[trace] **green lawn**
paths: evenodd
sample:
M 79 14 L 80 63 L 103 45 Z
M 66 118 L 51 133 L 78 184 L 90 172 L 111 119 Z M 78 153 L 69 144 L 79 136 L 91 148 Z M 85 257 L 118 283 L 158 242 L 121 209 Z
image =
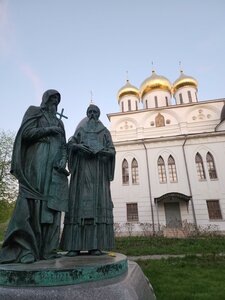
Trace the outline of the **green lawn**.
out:
M 208 256 L 200 257 L 193 257 L 179 258 L 174 258 L 158 260 L 136 261 L 141 267 L 143 271 L 148 278 L 152 285 L 157 298 L 157 300 L 216 300 L 225 299 L 225 257 Z
M 156 237 L 142 237 L 116 238 L 116 246 L 115 251 L 128 255 L 133 256 L 157 254 L 184 254 L 186 258 L 173 258 L 157 260 L 141 260 L 137 261 L 148 278 L 152 285 L 158 300 L 216 300 L 225 299 L 225 257 L 218 254 L 225 253 L 225 236 L 199 236 L 197 237 L 183 239 Z M 201 254 L 201 257 L 196 256 L 196 254 Z
M 123 238 L 125 237 L 116 238 L 116 246 L 114 250 L 115 252 L 119 252 L 131 256 L 147 255 L 158 254 L 185 254 L 189 255 L 194 254 L 221 253 L 225 253 L 225 236 L 211 236 L 207 237 L 197 237 L 181 239 L 175 238 L 153 237 L 135 237 Z

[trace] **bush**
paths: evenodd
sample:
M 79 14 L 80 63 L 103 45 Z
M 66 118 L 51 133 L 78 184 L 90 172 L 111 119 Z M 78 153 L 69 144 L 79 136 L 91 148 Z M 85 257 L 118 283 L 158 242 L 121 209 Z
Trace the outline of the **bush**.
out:
M 7 229 L 8 223 L 8 222 L 4 223 L 0 223 L 0 242 L 4 240 L 5 233 Z
M 7 222 L 10 218 L 14 209 L 15 205 L 15 202 L 9 202 L 5 200 L 0 200 L 0 224 L 3 223 Z

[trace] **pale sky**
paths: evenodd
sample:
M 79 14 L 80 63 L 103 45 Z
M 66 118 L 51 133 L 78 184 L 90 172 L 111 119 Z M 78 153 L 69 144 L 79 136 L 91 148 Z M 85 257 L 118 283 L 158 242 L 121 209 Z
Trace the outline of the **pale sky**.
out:
M 198 100 L 225 98 L 225 0 L 219 0 L 153 0 L 14 0 L 0 0 L 0 102 L 1 108 L 0 129 L 9 130 L 17 132 L 26 109 L 31 105 L 40 105 L 43 92 L 48 89 L 57 89 L 61 94 L 61 102 L 59 106 L 59 111 L 63 108 L 69 119 L 64 121 L 68 139 L 72 135 L 78 123 L 85 115 L 93 91 L 93 101 L 101 110 L 101 120 L 108 128 L 110 124 L 106 114 L 120 111 L 117 100 L 117 92 L 126 83 L 126 70 L 131 84 L 139 88 L 142 82 L 151 75 L 152 61 L 157 74 L 165 76 L 173 83 L 179 77 L 179 60 L 185 73 L 198 80 Z

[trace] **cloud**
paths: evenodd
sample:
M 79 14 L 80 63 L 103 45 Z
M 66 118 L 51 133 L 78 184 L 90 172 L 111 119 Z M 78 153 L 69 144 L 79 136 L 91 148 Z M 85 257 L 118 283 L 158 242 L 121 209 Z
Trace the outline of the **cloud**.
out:
M 28 78 L 31 83 L 34 90 L 35 97 L 38 103 L 40 102 L 40 99 L 43 93 L 43 85 L 41 80 L 34 70 L 28 65 L 26 64 L 21 64 L 20 67 L 23 74 Z

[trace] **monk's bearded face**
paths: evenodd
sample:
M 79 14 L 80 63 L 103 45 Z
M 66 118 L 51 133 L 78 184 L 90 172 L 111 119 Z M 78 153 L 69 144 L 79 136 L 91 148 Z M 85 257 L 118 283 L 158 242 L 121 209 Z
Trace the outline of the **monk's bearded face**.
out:
M 49 112 L 56 114 L 57 110 L 57 108 L 59 101 L 59 95 L 57 94 L 53 94 L 55 95 L 51 95 L 48 100 L 46 104 L 46 107 Z
M 91 120 L 92 119 L 96 121 L 98 120 L 99 116 L 99 111 L 98 110 L 94 108 L 90 108 L 87 113 L 88 118 Z

